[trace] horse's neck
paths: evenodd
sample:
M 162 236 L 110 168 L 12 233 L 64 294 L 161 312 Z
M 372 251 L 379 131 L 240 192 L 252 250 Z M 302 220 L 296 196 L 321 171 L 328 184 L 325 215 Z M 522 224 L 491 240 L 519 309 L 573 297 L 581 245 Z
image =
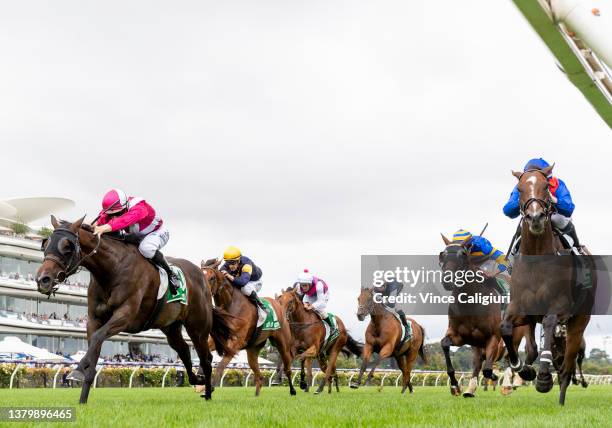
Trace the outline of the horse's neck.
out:
M 528 225 L 524 222 L 522 227 L 521 234 L 520 254 L 525 255 L 548 255 L 555 254 L 554 239 L 550 218 L 546 224 L 544 233 L 539 236 L 535 236 L 530 233 Z
M 389 314 L 389 310 L 385 309 L 382 303 L 374 303 L 370 312 L 370 316 L 373 323 L 378 324 Z
M 106 239 L 102 239 L 98 247 L 88 241 L 81 240 L 81 257 L 85 257 L 82 264 L 96 280 L 99 285 L 103 286 L 115 283 L 117 278 L 123 274 L 124 270 L 120 269 L 121 264 L 131 263 L 128 251 L 124 244 Z M 97 252 L 91 253 L 95 250 Z
M 293 312 L 293 317 L 295 322 L 301 322 L 312 321 L 313 317 L 317 317 L 316 316 L 313 312 L 306 311 L 305 307 L 301 301 L 297 300 L 295 304 L 295 308 L 296 308 Z
M 237 291 L 231 284 L 225 284 L 217 292 L 214 297 L 216 305 L 221 307 L 226 310 L 229 310 L 233 303 L 236 303 L 237 297 L 239 298 Z

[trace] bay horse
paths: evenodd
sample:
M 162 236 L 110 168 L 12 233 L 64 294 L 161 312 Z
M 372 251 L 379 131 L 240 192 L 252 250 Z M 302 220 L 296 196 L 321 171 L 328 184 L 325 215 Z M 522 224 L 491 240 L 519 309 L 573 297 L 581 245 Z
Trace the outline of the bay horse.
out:
M 352 382 L 350 387 L 354 389 L 359 388 L 369 360 L 374 352 L 379 353 L 379 358 L 371 369 L 366 380 L 366 386 L 372 380 L 377 365 L 383 360 L 390 357 L 394 357 L 402 374 L 402 395 L 408 387 L 410 393 L 413 393 L 413 387 L 410 381 L 412 368 L 415 361 L 419 355 L 423 362 L 427 362 L 424 346 L 425 334 L 424 328 L 411 318 L 406 319 L 411 323 L 413 335 L 411 339 L 405 341 L 402 345 L 402 326 L 399 320 L 379 303 L 374 301 L 374 290 L 370 288 L 362 288 L 358 300 L 357 318 L 362 322 L 368 314 L 370 319 L 365 335 L 365 343 L 362 356 L 362 363 L 357 380 Z
M 441 234 L 446 248 L 439 256 L 439 263 L 443 274 L 473 271 L 474 275 L 466 275 L 461 286 L 452 281 L 441 281 L 444 289 L 452 292 L 453 301 L 448 308 L 448 327 L 445 335 L 441 341 L 450 382 L 450 391 L 453 396 L 461 395 L 461 388 L 456 378 L 450 355 L 450 347 L 470 345 L 473 353 L 473 370 L 468 389 L 463 394 L 464 398 L 474 397 L 478 384 L 478 377 L 481 371 L 485 380 L 498 381 L 493 371 L 493 364 L 501 359 L 506 353 L 499 326 L 501 319 L 501 304 L 493 302 L 486 305 L 466 302 L 478 294 L 490 295 L 495 286 L 496 279 L 484 274 L 477 276 L 479 269 L 478 262 L 482 262 L 482 258 L 474 259 L 469 254 L 469 242 L 453 242 Z M 537 357 L 537 348 L 534 329 L 529 326 L 524 326 L 514 332 L 513 345 L 518 349 L 523 337 L 526 338 L 527 361 L 534 362 Z M 504 393 L 511 393 L 510 389 Z M 448 278 L 444 274 L 443 279 Z
M 288 288 L 275 298 L 283 309 L 290 324 L 293 341 L 293 354 L 302 364 L 302 374 L 304 369 L 304 363 L 309 370 L 310 374 L 307 385 L 312 383 L 310 363 L 304 360 L 317 358 L 325 375 L 314 394 L 320 394 L 323 390 L 326 383 L 328 387 L 328 392 L 331 393 L 332 387 L 332 382 L 335 378 L 337 358 L 340 352 L 350 353 L 360 358 L 362 351 L 362 346 L 348 334 L 342 321 L 337 315 L 335 318 L 339 334 L 337 338 L 330 344 L 324 344 L 326 331 L 322 320 L 314 311 L 306 309 L 294 288 Z M 336 387 L 338 387 L 336 379 Z
M 216 369 L 212 385 L 218 385 L 225 368 L 239 350 L 246 348 L 249 366 L 253 371 L 256 389 L 254 395 L 259 396 L 263 380 L 259 367 L 258 358 L 260 352 L 268 340 L 278 350 L 283 364 L 284 372 L 289 380 L 290 395 L 297 395 L 291 380 L 291 366 L 293 358 L 291 352 L 292 339 L 289 325 L 286 319 L 284 310 L 274 299 L 263 297 L 272 305 L 280 324 L 280 329 L 268 331 L 258 331 L 257 325 L 258 315 L 257 309 L 250 300 L 231 284 L 218 268 L 222 261 L 215 259 L 202 262 L 201 268 L 212 294 L 216 306 L 222 308 L 233 317 L 229 323 L 229 327 L 233 335 L 223 344 L 226 350 L 221 361 Z
M 169 258 L 170 263 L 181 268 L 186 280 L 188 304 L 158 302 L 157 295 L 160 284 L 160 277 L 157 268 L 140 254 L 136 246 L 109 235 L 94 235 L 92 226 L 84 224 L 84 217 L 73 223 L 60 221 L 51 215 L 51 220 L 54 230 L 44 245 L 44 260 L 37 273 L 36 280 L 39 292 L 50 297 L 65 279 L 82 267 L 88 270 L 91 278 L 87 293 L 88 307 L 87 333 L 88 351 L 68 377 L 83 382 L 79 403 L 87 403 L 90 389 L 96 373 L 96 366 L 104 340 L 122 332 L 135 333 L 152 328 L 160 329 L 166 336 L 169 344 L 177 353 L 184 365 L 191 385 L 204 384 L 206 391 L 204 398 L 208 400 L 212 399 L 211 377 L 212 369 L 211 365 L 212 357 L 208 344 L 209 334 L 213 337 L 216 345 L 225 352 L 225 338 L 231 335 L 228 315 L 213 307 L 210 291 L 205 285 L 201 271 L 195 264 L 183 259 Z M 193 373 L 189 346 L 181 334 L 184 326 L 199 357 L 203 378 Z
M 584 331 L 588 324 L 593 306 L 597 280 L 591 255 L 579 258 L 592 280 L 589 292 L 582 294 L 583 299 L 575 299 L 572 294 L 578 270 L 574 265 L 576 257 L 564 254 L 563 247 L 558 237 L 554 234 L 551 219 L 554 209 L 548 177 L 553 171 L 554 164 L 546 168 L 511 173 L 518 179 L 518 185 L 521 220 L 519 228 L 521 237 L 519 252 L 515 258 L 512 276 L 512 298 L 505 317 L 500 326 L 503 339 L 507 347 L 511 367 L 525 380 L 535 380 L 536 390 L 543 393 L 551 391 L 554 382 L 550 372 L 553 356 L 553 340 L 558 325 L 563 326 L 566 344 L 559 374 L 560 391 L 559 403 L 564 406 L 567 389 L 575 372 L 576 360 L 583 338 Z M 538 322 L 543 323 L 544 341 L 537 378 L 533 366 L 522 362 L 512 342 L 513 329 L 522 325 L 534 325 Z

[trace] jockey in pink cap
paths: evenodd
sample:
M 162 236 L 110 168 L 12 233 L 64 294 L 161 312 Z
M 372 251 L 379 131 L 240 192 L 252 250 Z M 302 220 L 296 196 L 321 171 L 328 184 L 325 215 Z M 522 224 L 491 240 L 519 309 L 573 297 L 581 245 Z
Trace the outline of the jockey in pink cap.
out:
M 169 241 L 169 232 L 164 226 L 162 220 L 155 211 L 144 199 L 136 197 L 129 197 L 122 190 L 112 189 L 105 194 L 102 203 L 103 209 L 94 225 L 94 233 L 99 236 L 108 232 L 123 231 L 138 238 L 140 242 L 138 248 L 141 254 L 155 265 L 163 269 L 168 275 L 171 294 L 176 294 L 178 289 L 178 279 L 168 264 L 163 254 L 159 250 Z

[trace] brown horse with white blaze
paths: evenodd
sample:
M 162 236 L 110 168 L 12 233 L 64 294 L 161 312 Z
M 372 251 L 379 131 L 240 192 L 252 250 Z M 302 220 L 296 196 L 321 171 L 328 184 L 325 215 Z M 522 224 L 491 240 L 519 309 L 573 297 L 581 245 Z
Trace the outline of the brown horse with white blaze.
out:
M 108 235 L 102 237 L 93 234 L 93 228 L 83 223 L 84 217 L 73 223 L 59 221 L 52 215 L 51 220 L 54 230 L 45 245 L 43 262 L 37 273 L 36 279 L 39 292 L 49 296 L 56 291 L 60 283 L 82 266 L 90 272 L 91 280 L 88 289 L 88 317 L 87 326 L 88 350 L 75 369 L 71 372 L 70 378 L 83 381 L 80 403 L 87 403 L 91 385 L 96 373 L 96 366 L 103 342 L 109 338 L 122 332 L 135 333 L 152 328 L 159 328 L 166 336 L 169 344 L 178 354 L 186 369 L 190 384 L 204 384 L 206 391 L 205 398 L 210 400 L 212 393 L 211 383 L 212 359 L 208 344 L 210 334 L 219 348 L 225 350 L 223 342 L 218 339 L 230 336 L 229 317 L 220 310 L 213 307 L 211 294 L 198 267 L 187 260 L 170 258 L 170 262 L 181 269 L 186 281 L 188 304 L 159 302 L 157 296 L 160 280 L 158 269 L 140 254 L 136 246 Z M 189 347 L 182 335 L 183 325 L 186 330 L 200 359 L 200 366 L 204 375 L 203 379 L 193 373 Z
M 386 358 L 394 357 L 402 374 L 402 395 L 408 387 L 410 394 L 414 391 L 410 381 L 412 368 L 418 356 L 426 363 L 427 359 L 424 348 L 425 332 L 422 326 L 412 319 L 406 318 L 411 324 L 413 336 L 402 344 L 402 326 L 399 320 L 374 299 L 374 290 L 370 288 L 362 288 L 358 300 L 357 318 L 362 322 L 368 314 L 371 318 L 367 328 L 365 336 L 366 342 L 364 346 L 362 357 L 362 363 L 357 380 L 352 382 L 350 387 L 355 389 L 359 387 L 371 356 L 375 352 L 379 354 L 379 362 Z M 370 382 L 374 375 L 377 363 L 371 369 L 366 380 L 366 385 Z
M 511 366 L 525 380 L 536 379 L 536 371 L 529 365 L 522 362 L 512 342 L 513 331 L 520 326 L 542 322 L 544 334 L 544 342 L 540 356 L 540 363 L 535 384 L 537 392 L 549 392 L 554 385 L 550 369 L 552 364 L 554 335 L 561 325 L 565 328 L 566 344 L 559 374 L 560 391 L 559 404 L 564 405 L 567 388 L 575 372 L 577 356 L 581 347 L 584 331 L 589 323 L 597 285 L 596 271 L 591 257 L 566 255 L 558 237 L 554 235 L 551 218 L 555 210 L 548 178 L 552 173 L 554 165 L 541 169 L 535 169 L 512 173 L 518 180 L 519 199 L 521 218 L 520 231 L 521 237 L 519 253 L 515 258 L 512 276 L 512 299 L 500 328 L 508 353 Z M 585 277 L 590 278 L 590 285 L 575 296 L 577 282 L 577 272 L 586 272 Z
M 258 331 L 257 325 L 258 315 L 257 309 L 249 299 L 230 283 L 218 268 L 222 261 L 213 259 L 201 263 L 202 271 L 212 293 L 216 306 L 222 308 L 233 317 L 229 323 L 229 327 L 233 334 L 224 344 L 226 350 L 220 363 L 216 368 L 213 384 L 217 386 L 225 368 L 239 350 L 246 349 L 249 365 L 253 372 L 256 386 L 255 394 L 259 395 L 262 385 L 263 377 L 259 369 L 258 356 L 268 339 L 278 351 L 283 364 L 284 372 L 289 380 L 290 395 L 297 395 L 291 380 L 291 367 L 292 359 L 291 348 L 292 340 L 290 328 L 283 309 L 274 299 L 263 297 L 272 305 L 280 324 L 280 329 L 265 331 Z

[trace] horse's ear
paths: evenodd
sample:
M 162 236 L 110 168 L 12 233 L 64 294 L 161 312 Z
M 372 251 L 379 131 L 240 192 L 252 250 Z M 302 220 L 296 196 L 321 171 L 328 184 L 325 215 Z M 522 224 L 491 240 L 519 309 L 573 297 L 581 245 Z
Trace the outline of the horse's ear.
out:
M 51 223 L 54 228 L 54 229 L 58 229 L 60 226 L 60 221 L 52 214 L 50 217 L 50 219 Z
M 71 229 L 75 232 L 77 232 L 81 227 L 81 226 L 83 223 L 86 216 L 85 214 L 84 216 L 79 219 L 71 225 Z
M 278 296 L 279 297 L 277 293 L 274 294 L 274 299 L 277 300 L 278 300 Z
M 521 179 L 519 178 L 521 177 L 523 173 L 519 171 L 515 171 L 511 170 L 512 175 L 516 177 L 517 179 Z
M 441 235 L 443 242 L 444 240 L 445 245 L 447 245 L 447 246 L 452 242 L 441 233 L 439 234 Z
M 542 168 L 542 173 L 547 177 L 551 174 L 555 165 L 554 162 L 553 164 L 543 169 Z

